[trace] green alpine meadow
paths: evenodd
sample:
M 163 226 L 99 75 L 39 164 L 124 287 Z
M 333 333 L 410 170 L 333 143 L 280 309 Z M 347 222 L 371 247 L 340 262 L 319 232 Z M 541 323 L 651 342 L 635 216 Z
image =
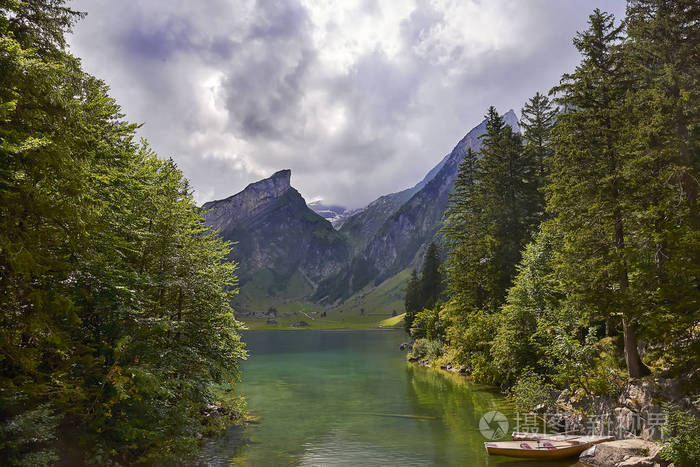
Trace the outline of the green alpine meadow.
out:
M 696 0 L 429 1 L 213 0 L 202 1 L 0 0 L 0 466 L 495 466 L 499 465 L 692 467 L 700 464 L 700 5 Z

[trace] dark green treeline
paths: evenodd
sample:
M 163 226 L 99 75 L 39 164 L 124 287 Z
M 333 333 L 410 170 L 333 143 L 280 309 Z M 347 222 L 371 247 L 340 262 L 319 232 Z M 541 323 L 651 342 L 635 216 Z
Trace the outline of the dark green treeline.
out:
M 79 60 L 66 51 L 64 35 L 80 16 L 56 0 L 1 1 L 0 8 L 0 455 L 4 465 L 43 465 L 53 461 L 68 448 L 97 464 L 182 460 L 196 451 L 198 435 L 216 427 L 202 425 L 202 411 L 214 401 L 214 384 L 229 385 L 237 376 L 237 362 L 245 356 L 229 300 L 235 281 L 235 265 L 224 261 L 231 247 L 206 230 L 185 179 L 172 161 L 158 159 L 143 142 L 134 142 L 136 125 L 126 122 L 104 83 L 82 71 Z M 234 404 L 221 409 L 234 418 L 238 409 Z
M 480 158 L 469 151 L 461 165 L 442 232 L 447 255 L 443 268 L 447 279 L 447 304 L 424 312 L 438 320 L 433 334 L 442 342 L 441 358 L 466 365 L 477 380 L 528 392 L 567 387 L 585 394 L 614 394 L 626 380 L 650 374 L 683 375 L 684 384 L 698 384 L 700 361 L 700 219 L 697 205 L 700 151 L 700 5 L 693 1 L 629 0 L 626 17 L 622 23 L 598 9 L 589 17 L 589 27 L 573 39 L 582 59 L 574 71 L 565 75 L 548 97 L 538 93 L 522 108 L 522 137 L 505 125 L 494 108 L 487 110 L 487 129 Z

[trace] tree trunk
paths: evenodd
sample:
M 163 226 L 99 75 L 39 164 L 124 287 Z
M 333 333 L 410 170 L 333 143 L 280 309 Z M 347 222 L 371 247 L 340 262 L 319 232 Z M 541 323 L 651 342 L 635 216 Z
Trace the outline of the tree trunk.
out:
M 642 362 L 638 352 L 636 328 L 626 317 L 623 317 L 622 322 L 623 326 L 624 350 L 625 359 L 629 375 L 632 378 L 638 378 L 650 374 L 649 368 Z
M 637 346 L 637 339 L 636 328 L 634 324 L 629 318 L 625 309 L 622 316 L 625 361 L 630 378 L 638 378 L 650 374 L 650 370 L 641 360 Z M 625 243 L 622 215 L 619 207 L 615 207 L 613 211 L 616 247 L 620 256 L 621 263 L 620 276 L 620 291 L 622 295 L 623 304 L 627 307 L 627 295 L 629 287 L 629 279 L 626 259 L 624 255 Z M 613 196 L 617 199 L 617 185 L 613 182 L 612 191 Z

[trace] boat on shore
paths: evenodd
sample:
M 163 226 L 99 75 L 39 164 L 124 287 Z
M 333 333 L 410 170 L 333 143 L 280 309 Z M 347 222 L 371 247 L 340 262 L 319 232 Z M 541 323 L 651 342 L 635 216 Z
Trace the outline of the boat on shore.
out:
M 532 433 L 522 433 L 516 432 L 512 434 L 513 441 L 493 442 L 484 442 L 485 447 L 489 455 L 498 455 L 518 458 L 541 459 L 562 459 L 578 455 L 593 445 L 614 439 L 612 436 L 601 436 L 579 435 Z
M 608 441 L 615 440 L 614 436 L 585 435 L 567 434 L 543 433 L 521 432 L 513 432 L 511 436 L 513 441 L 535 441 L 539 440 L 554 441 L 560 441 L 575 440 L 581 442 L 588 442 L 592 444 L 597 444 Z

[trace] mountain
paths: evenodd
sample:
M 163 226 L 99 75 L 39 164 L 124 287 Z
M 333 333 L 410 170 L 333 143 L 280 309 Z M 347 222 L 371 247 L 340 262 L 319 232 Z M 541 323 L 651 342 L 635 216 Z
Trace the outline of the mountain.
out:
M 335 275 L 322 282 L 316 291 L 315 299 L 323 303 L 334 303 L 346 298 L 370 284 L 376 285 L 420 260 L 421 254 L 427 244 L 435 239 L 438 233 L 459 166 L 468 148 L 477 153 L 481 148 L 481 137 L 486 131 L 486 120 L 467 133 L 447 156 L 415 187 L 400 193 L 380 198 L 369 205 L 367 209 L 347 219 L 341 230 L 349 236 L 349 242 L 355 254 L 350 264 Z M 511 109 L 503 118 L 515 131 L 519 131 L 518 118 Z M 404 201 L 399 195 L 409 198 Z
M 468 147 L 478 153 L 481 148 L 481 137 L 486 131 L 485 120 L 464 136 L 454 148 L 416 185 L 403 191 L 382 196 L 361 210 L 350 211 L 341 206 L 326 205 L 319 201 L 306 204 L 302 196 L 290 184 L 291 170 L 282 170 L 265 179 L 249 185 L 241 192 L 225 199 L 204 204 L 206 225 L 221 230 L 223 238 L 236 243 L 230 257 L 239 263 L 240 297 L 245 303 L 243 307 L 256 312 L 281 304 L 287 306 L 295 301 L 309 304 L 309 299 L 326 306 L 338 304 L 351 297 L 352 307 L 362 309 L 367 297 L 390 302 L 393 310 L 400 299 L 395 296 L 412 268 L 419 267 L 426 247 L 431 241 L 436 240 L 460 164 Z M 519 131 L 518 120 L 512 109 L 503 116 L 507 124 Z M 371 295 L 370 291 L 382 282 L 391 285 L 380 298 Z
M 268 178 L 248 185 L 243 191 L 225 199 L 205 203 L 202 208 L 209 211 L 205 214 L 205 224 L 220 231 L 223 239 L 236 242 L 230 257 L 239 263 L 239 280 L 242 288 L 249 283 L 266 283 L 266 293 L 277 294 L 293 288 L 296 295 L 310 295 L 320 281 L 339 272 L 349 261 L 350 251 L 345 237 L 334 229 L 330 222 L 309 208 L 301 195 L 290 184 L 291 170 L 281 170 Z
M 321 200 L 317 200 L 307 203 L 307 206 L 315 212 L 330 222 L 337 229 L 339 229 L 347 218 L 360 210 L 356 209 L 348 209 L 339 205 L 324 205 Z
M 394 213 L 415 194 L 423 188 L 428 182 L 434 178 L 450 157 L 449 153 L 434 167 L 427 174 L 419 183 L 412 187 L 399 192 L 382 196 L 365 207 L 346 217 L 340 226 L 340 231 L 347 236 L 354 255 L 361 252 L 370 240 L 389 217 Z

